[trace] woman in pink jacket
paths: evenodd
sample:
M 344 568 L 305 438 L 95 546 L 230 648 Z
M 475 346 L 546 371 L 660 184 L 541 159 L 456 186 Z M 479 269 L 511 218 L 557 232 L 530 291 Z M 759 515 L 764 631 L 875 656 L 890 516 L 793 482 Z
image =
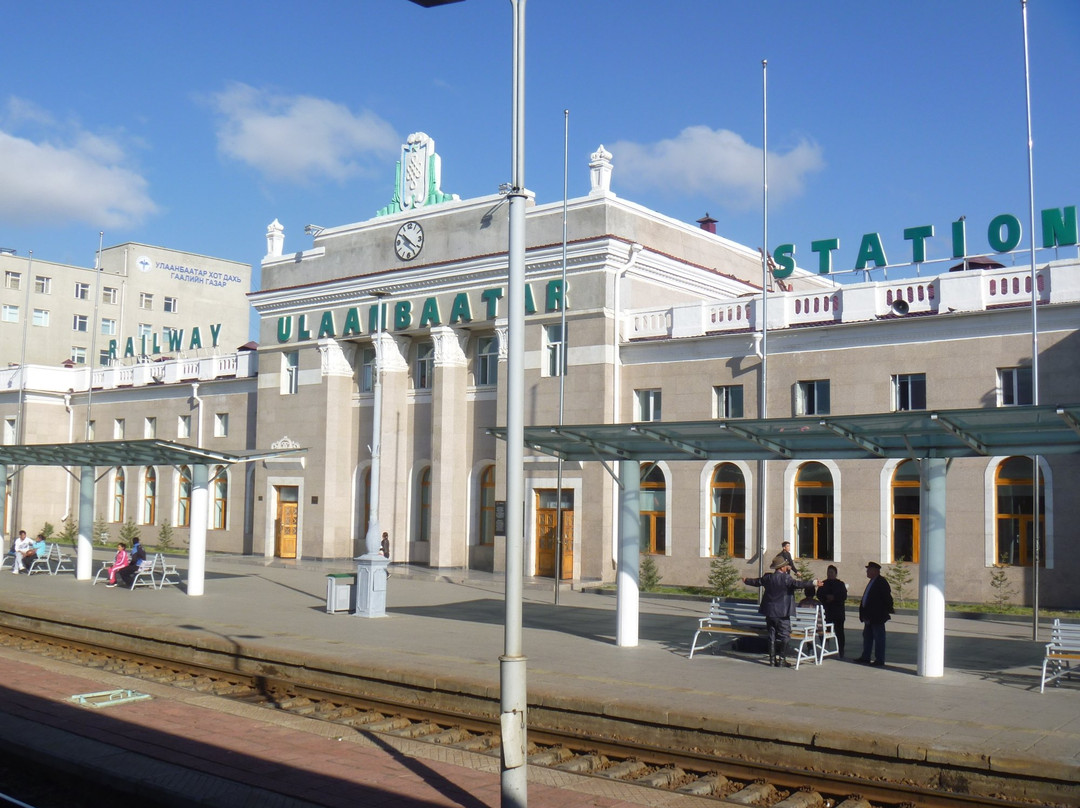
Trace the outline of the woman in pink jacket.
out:
M 106 587 L 116 587 L 116 577 L 117 573 L 128 565 L 129 561 L 129 557 L 125 543 L 120 542 L 113 563 L 109 568 L 109 582 Z

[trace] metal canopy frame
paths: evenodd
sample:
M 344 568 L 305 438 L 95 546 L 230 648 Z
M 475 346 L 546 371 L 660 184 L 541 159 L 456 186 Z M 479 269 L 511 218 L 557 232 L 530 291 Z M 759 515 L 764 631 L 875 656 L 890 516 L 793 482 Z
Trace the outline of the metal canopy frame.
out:
M 206 465 L 243 463 L 306 451 L 302 448 L 286 448 L 267 451 L 223 452 L 161 440 L 160 439 L 59 444 L 31 444 L 0 446 L 0 466 L 132 466 L 202 464 Z
M 928 458 L 952 458 L 986 456 L 1080 454 L 1080 404 L 899 412 L 841 416 L 666 422 L 525 427 L 524 444 L 536 451 L 568 460 L 636 460 L 641 461 L 731 459 L 746 460 Z M 505 440 L 506 430 L 502 427 L 488 429 L 488 433 Z

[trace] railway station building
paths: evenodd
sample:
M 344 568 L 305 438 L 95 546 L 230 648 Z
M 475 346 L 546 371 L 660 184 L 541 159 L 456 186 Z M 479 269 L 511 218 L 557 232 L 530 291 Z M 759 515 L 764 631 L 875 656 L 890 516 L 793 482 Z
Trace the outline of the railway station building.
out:
M 114 439 L 118 428 L 237 453 L 303 448 L 303 452 L 223 468 L 213 475 L 208 550 L 280 558 L 352 559 L 362 553 L 373 500 L 395 562 L 499 571 L 506 565 L 498 511 L 505 498 L 504 445 L 488 430 L 505 425 L 507 206 L 500 195 L 463 200 L 442 191 L 439 159 L 431 139 L 419 132 L 405 144 L 388 204 L 371 219 L 292 234 L 276 221 L 268 226 L 260 287 L 248 296 L 259 322 L 257 346 L 232 334 L 198 356 L 171 352 L 158 363 L 127 355 L 93 372 L 45 365 L 0 372 L 0 404 L 7 444 Z M 600 147 L 589 159 L 590 191 L 564 204 L 562 200 L 529 204 L 526 228 L 525 425 L 709 422 L 737 432 L 740 418 L 803 418 L 814 424 L 842 415 L 1008 407 L 1032 403 L 1032 276 L 1027 257 L 1007 245 L 1012 219 L 990 228 L 986 255 L 922 264 L 889 280 L 875 264 L 874 239 L 864 239 L 865 272 L 840 279 L 824 265 L 833 255 L 815 244 L 815 268 L 795 267 L 792 251 L 774 250 L 777 266 L 764 296 L 760 251 L 723 238 L 712 218 L 683 223 L 612 192 L 613 156 Z M 918 459 L 754 461 L 702 461 L 689 451 L 685 460 L 641 465 L 641 545 L 666 583 L 705 585 L 713 560 L 728 555 L 741 575 L 757 574 L 759 534 L 768 559 L 786 539 L 820 578 L 832 562 L 856 594 L 867 562 L 909 562 L 913 595 L 917 587 L 921 521 Z M 1080 467 L 1074 455 L 1046 455 L 1036 487 L 1031 456 L 983 456 L 949 461 L 947 496 L 947 598 L 951 601 L 990 601 L 1004 577 L 1016 603 L 1030 602 L 1033 565 L 1040 564 L 1040 603 L 1074 608 L 1080 504 L 1071 489 Z M 525 464 L 525 574 L 578 582 L 613 581 L 616 568 L 618 483 L 604 462 L 567 462 L 527 449 Z M 1045 212 L 1035 282 L 1040 403 L 1080 403 L 1080 278 L 1075 207 Z M 151 544 L 166 518 L 183 547 L 189 478 L 183 468 L 99 468 L 96 510 L 113 534 L 124 520 L 133 519 Z M 68 503 L 62 471 L 27 468 L 8 472 L 31 480 L 6 508 L 7 530 L 61 520 Z M 373 447 L 379 452 L 378 497 L 371 492 Z M 1036 518 L 1040 528 L 1039 559 L 1032 540 Z M 764 525 L 754 504 L 765 495 Z M 372 434 L 378 398 L 380 435 Z

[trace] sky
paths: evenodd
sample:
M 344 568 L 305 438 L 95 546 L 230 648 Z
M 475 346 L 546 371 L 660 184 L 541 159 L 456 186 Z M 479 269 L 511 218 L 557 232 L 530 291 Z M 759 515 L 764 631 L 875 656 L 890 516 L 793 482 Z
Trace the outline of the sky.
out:
M 164 4 L 118 0 L 5 3 L 5 39 L 0 54 L 0 246 L 43 260 L 93 267 L 100 231 L 106 247 L 131 241 L 249 263 L 258 270 L 270 221 L 284 224 L 287 253 L 311 247 L 304 225 L 337 226 L 367 220 L 390 201 L 400 146 L 411 132 L 427 132 L 442 158 L 442 190 L 465 198 L 489 195 L 510 179 L 512 14 L 509 0 L 470 0 L 428 10 L 406 0 L 266 0 L 257 4 L 201 0 Z M 1022 6 L 1020 0 L 529 0 L 526 6 L 526 185 L 540 203 L 559 203 L 563 194 L 564 110 L 569 110 L 569 197 L 589 193 L 588 158 L 602 144 L 613 156 L 612 192 L 687 223 L 711 213 L 719 234 L 755 248 L 763 244 L 762 149 L 768 117 L 768 246 L 792 243 L 800 266 L 818 268 L 811 241 L 839 237 L 834 268 L 852 269 L 864 233 L 880 233 L 889 264 L 911 260 L 904 229 L 933 224 L 928 258 L 948 258 L 951 222 L 965 215 L 970 253 L 988 252 L 987 228 L 994 215 L 1012 213 L 1023 223 L 1026 247 L 1029 191 Z M 1028 4 L 1035 209 L 1080 205 L 1080 103 L 1080 1 L 1031 0 Z

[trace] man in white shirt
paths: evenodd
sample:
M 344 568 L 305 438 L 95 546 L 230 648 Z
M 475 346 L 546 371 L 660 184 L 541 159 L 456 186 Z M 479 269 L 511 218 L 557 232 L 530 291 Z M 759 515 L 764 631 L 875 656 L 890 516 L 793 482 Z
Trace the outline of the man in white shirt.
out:
M 23 567 L 25 555 L 33 548 L 33 543 L 27 536 L 25 530 L 20 530 L 14 545 L 15 562 L 12 569 L 13 574 L 18 574 Z

